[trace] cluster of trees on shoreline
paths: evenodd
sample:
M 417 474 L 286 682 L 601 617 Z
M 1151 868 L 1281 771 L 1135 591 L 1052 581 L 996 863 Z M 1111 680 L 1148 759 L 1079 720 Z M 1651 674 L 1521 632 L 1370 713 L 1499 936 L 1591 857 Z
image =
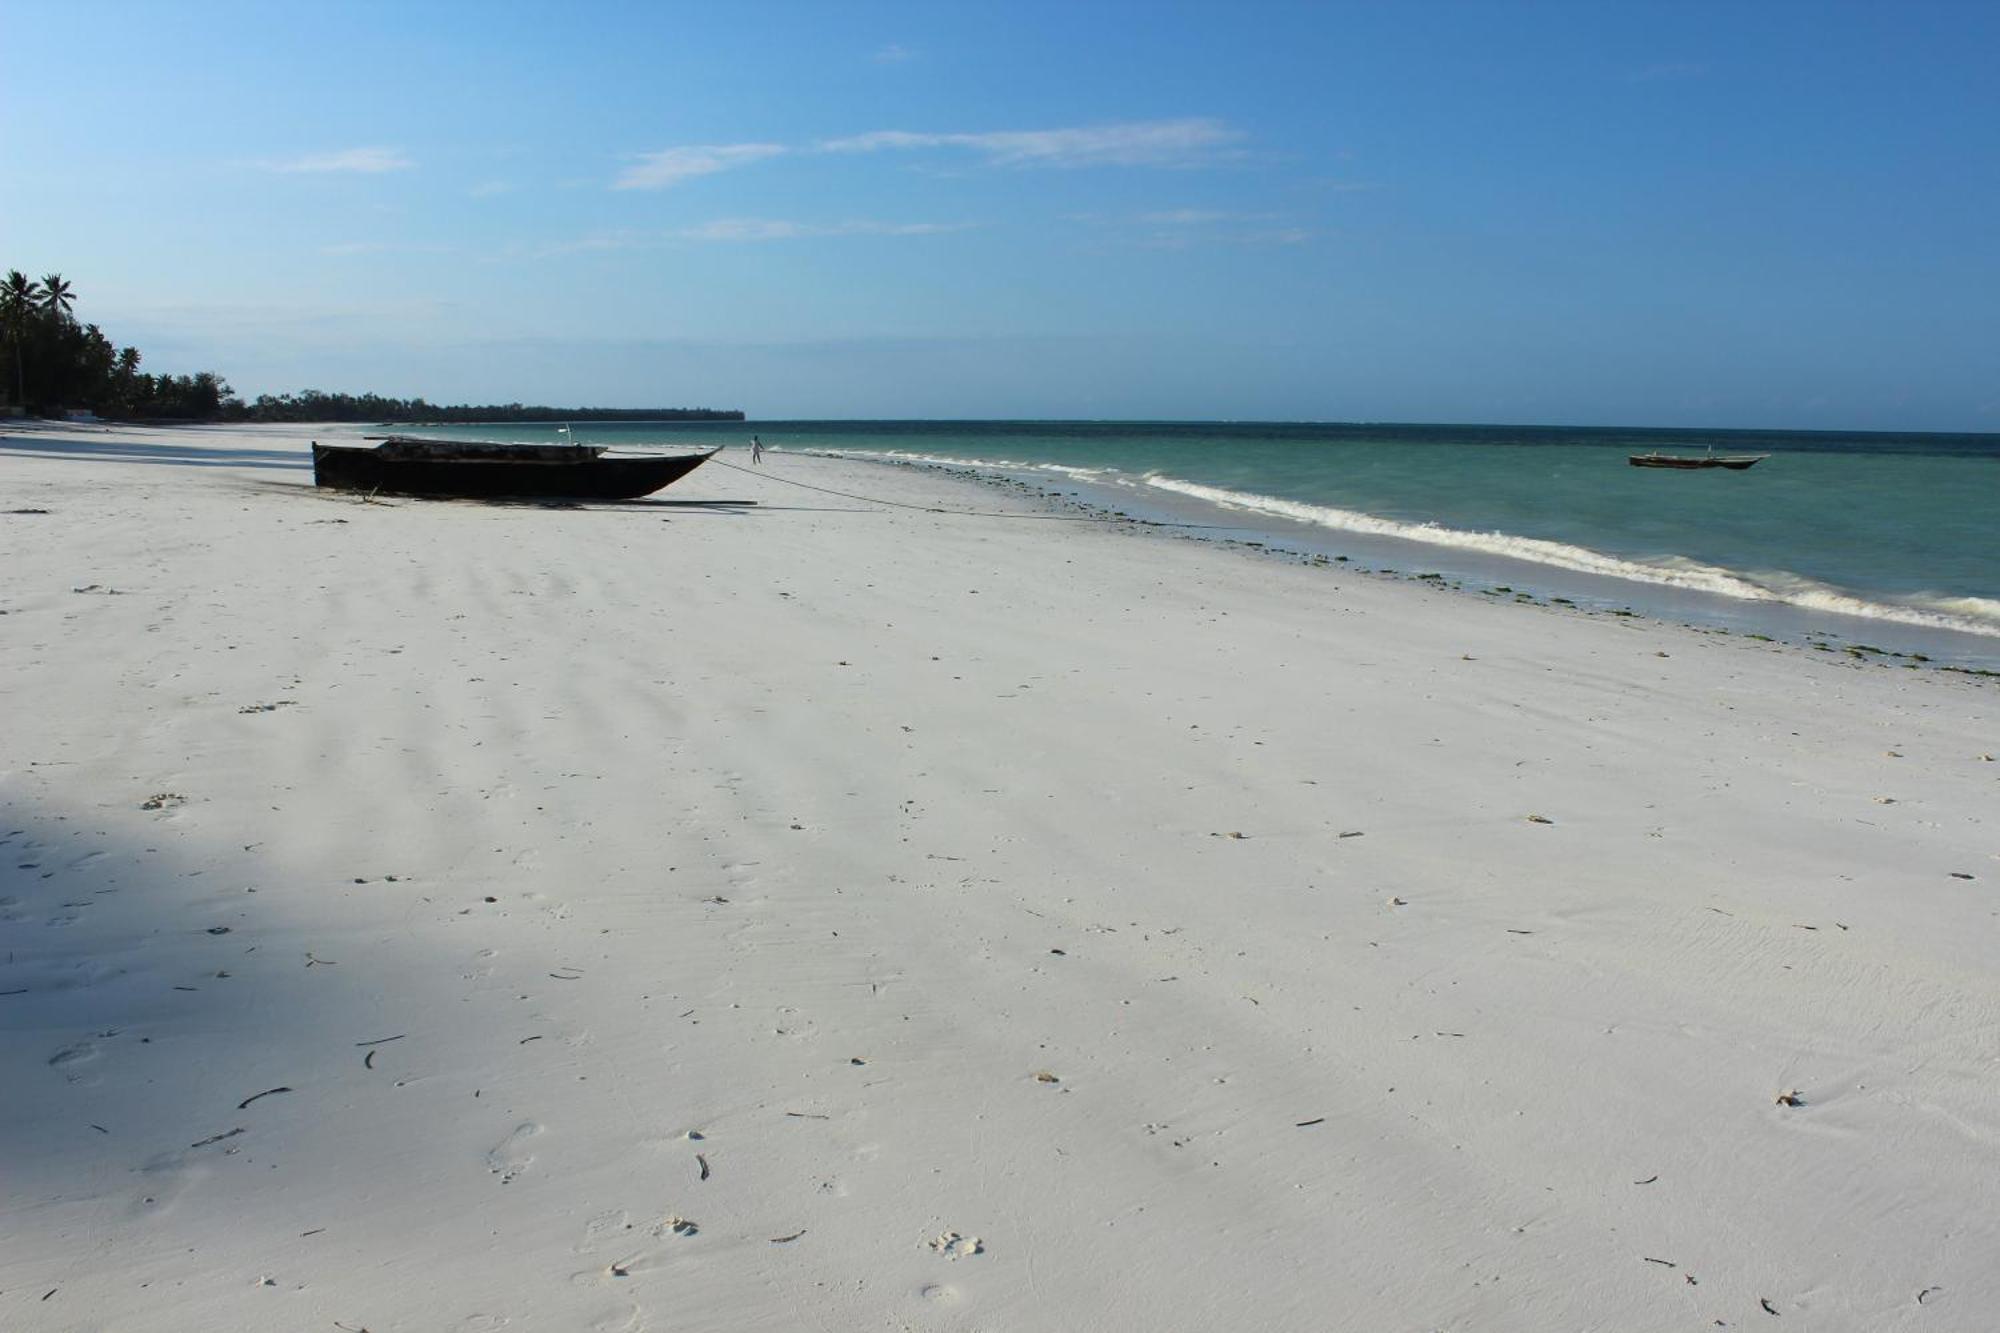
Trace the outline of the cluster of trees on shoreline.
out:
M 9 403 L 33 413 L 60 414 L 67 406 L 86 407 L 103 415 L 182 419 L 216 419 L 235 398 L 226 383 L 211 371 L 190 375 L 154 375 L 140 371 L 142 356 L 135 347 L 116 347 L 95 324 L 81 324 L 74 316 L 74 287 L 58 273 L 50 273 L 36 283 L 19 270 L 10 270 L 0 282 L 0 380 Z
M 59 417 L 76 408 L 112 418 L 288 422 L 355 421 L 449 422 L 743 420 L 742 411 L 675 408 L 630 409 L 566 408 L 524 404 L 443 406 L 413 399 L 307 390 L 299 394 L 263 395 L 245 404 L 217 373 L 158 375 L 142 372 L 139 349 L 115 346 L 95 324 L 82 324 L 74 317 L 75 289 L 57 272 L 34 281 L 15 268 L 0 281 L 0 398 L 26 414 Z
M 237 419 L 280 422 L 359 421 L 394 421 L 424 423 L 590 421 L 695 421 L 744 420 L 742 411 L 701 408 L 570 408 L 512 403 L 501 405 L 434 405 L 422 398 L 400 399 L 373 394 L 331 393 L 308 389 L 299 394 L 263 395 L 243 407 Z

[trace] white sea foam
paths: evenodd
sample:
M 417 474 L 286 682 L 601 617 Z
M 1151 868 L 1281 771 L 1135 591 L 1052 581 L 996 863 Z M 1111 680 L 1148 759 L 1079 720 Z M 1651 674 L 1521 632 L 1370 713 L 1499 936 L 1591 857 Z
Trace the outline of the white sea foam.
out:
M 1103 482 L 1112 480 L 1112 469 L 1084 467 L 1046 462 L 961 457 L 906 451 L 820 448 L 811 451 L 825 456 L 897 463 L 916 463 L 1015 472 L 1028 472 L 1054 474 L 1085 482 Z
M 1388 519 L 1361 512 L 1206 485 L 1156 473 L 1136 477 L 1119 469 L 1083 467 L 1039 461 L 958 456 L 913 451 L 841 448 L 812 450 L 827 456 L 897 463 L 917 463 L 1016 473 L 1050 474 L 1099 485 L 1144 485 L 1206 501 L 1223 508 L 1271 515 L 1329 529 L 1388 537 L 1514 559 L 1586 574 L 1678 588 L 1750 602 L 1780 603 L 1814 611 L 1893 622 L 1931 629 L 2000 637 L 2000 600 L 1976 597 L 1914 594 L 1897 600 L 1875 600 L 1782 571 L 1735 571 L 1678 556 L 1649 561 L 1619 557 L 1572 544 L 1496 531 L 1474 531 Z
M 1224 508 L 1268 514 L 1331 529 L 1388 537 L 1518 559 L 1577 572 L 1686 589 L 1742 600 L 1784 603 L 1811 610 L 1987 636 L 2000 636 L 2000 601 L 1976 597 L 1912 596 L 1896 601 L 1873 600 L 1792 574 L 1734 571 L 1679 557 L 1650 561 L 1626 559 L 1571 544 L 1495 531 L 1481 532 L 1393 520 L 1349 510 L 1224 489 L 1151 473 L 1144 480 L 1156 488 L 1200 499 Z

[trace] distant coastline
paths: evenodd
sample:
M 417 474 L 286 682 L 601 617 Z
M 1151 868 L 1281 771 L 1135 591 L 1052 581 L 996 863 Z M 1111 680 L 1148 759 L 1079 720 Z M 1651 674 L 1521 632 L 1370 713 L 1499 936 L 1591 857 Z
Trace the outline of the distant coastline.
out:
M 429 424 L 503 423 L 743 421 L 743 410 L 699 407 L 593 408 L 520 404 L 434 405 L 424 399 L 306 389 L 297 393 L 263 394 L 246 404 L 220 375 L 206 371 L 191 375 L 142 373 L 143 357 L 135 346 L 117 347 L 96 324 L 77 320 L 75 285 L 53 271 L 36 281 L 14 268 L 0 280 L 0 416 L 69 419 L 80 413 L 92 418 L 130 422 L 247 422 L 298 424 L 328 422 L 399 422 Z
M 620 408 L 480 407 L 435 408 L 427 415 L 385 419 L 384 424 L 423 425 L 496 423 L 521 424 L 559 424 L 573 422 L 623 422 L 642 423 L 696 421 L 702 422 L 745 421 L 745 412 L 737 409 L 683 408 Z
M 1442 434 L 1482 444 L 1551 443 L 1657 445 L 1683 446 L 1708 440 L 1766 447 L 1771 440 L 1783 440 L 1792 451 L 1851 444 L 1878 446 L 1904 440 L 1931 453 L 1962 443 L 1983 456 L 2000 447 L 2000 431 L 1920 430 L 1577 424 L 1541 424 L 1529 422 L 1456 422 L 1217 418 L 966 418 L 762 417 L 753 422 L 760 428 L 806 430 L 820 428 L 846 432 L 863 428 L 878 434 L 931 434 L 942 430 L 961 435 L 1047 437 L 1054 430 L 1069 438 L 1120 437 L 1140 430 L 1161 438 L 1190 437 L 1210 441 L 1229 438 L 1394 441 L 1428 441 Z
M 528 424 L 578 422 L 696 422 L 743 421 L 743 410 L 700 407 L 565 407 L 524 403 L 443 405 L 430 403 L 422 398 L 396 399 L 374 394 L 346 394 L 310 390 L 297 394 L 263 395 L 236 413 L 224 413 L 224 419 L 295 423 L 318 422 L 368 422 L 422 425 L 497 423 Z

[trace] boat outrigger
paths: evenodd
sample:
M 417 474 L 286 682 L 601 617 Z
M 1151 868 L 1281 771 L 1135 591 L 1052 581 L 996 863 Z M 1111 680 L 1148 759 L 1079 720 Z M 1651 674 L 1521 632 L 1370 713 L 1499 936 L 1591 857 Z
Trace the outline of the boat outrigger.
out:
M 606 455 L 601 446 L 517 444 L 388 436 L 372 447 L 312 444 L 315 486 L 333 489 L 443 498 L 550 498 L 600 500 L 634 499 L 657 491 L 686 475 L 714 454 L 719 447 L 688 455 Z

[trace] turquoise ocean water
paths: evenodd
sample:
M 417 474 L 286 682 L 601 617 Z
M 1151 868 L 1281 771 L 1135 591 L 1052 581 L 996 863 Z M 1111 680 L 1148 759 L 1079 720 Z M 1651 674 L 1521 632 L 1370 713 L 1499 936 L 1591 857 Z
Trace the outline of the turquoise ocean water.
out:
M 1944 635 L 1956 656 L 2000 658 L 2000 435 L 1745 432 L 1531 427 L 1331 424 L 776 421 L 578 426 L 580 440 L 617 446 L 684 446 L 698 442 L 746 443 L 753 432 L 768 446 L 868 459 L 952 464 L 1030 480 L 1141 516 L 1214 521 L 1322 552 L 1365 550 L 1378 565 L 1400 551 L 1402 567 L 1478 578 L 1496 571 L 1545 594 L 1584 591 L 1590 599 L 1704 618 L 1811 633 L 1806 617 L 1833 617 L 1830 631 L 1851 639 L 1875 624 L 1879 643 L 1918 631 Z M 1651 451 L 1698 453 L 1712 445 L 1717 453 L 1770 453 L 1750 471 L 1670 471 L 1629 467 L 1627 454 Z M 494 438 L 557 439 L 551 427 L 479 428 Z

